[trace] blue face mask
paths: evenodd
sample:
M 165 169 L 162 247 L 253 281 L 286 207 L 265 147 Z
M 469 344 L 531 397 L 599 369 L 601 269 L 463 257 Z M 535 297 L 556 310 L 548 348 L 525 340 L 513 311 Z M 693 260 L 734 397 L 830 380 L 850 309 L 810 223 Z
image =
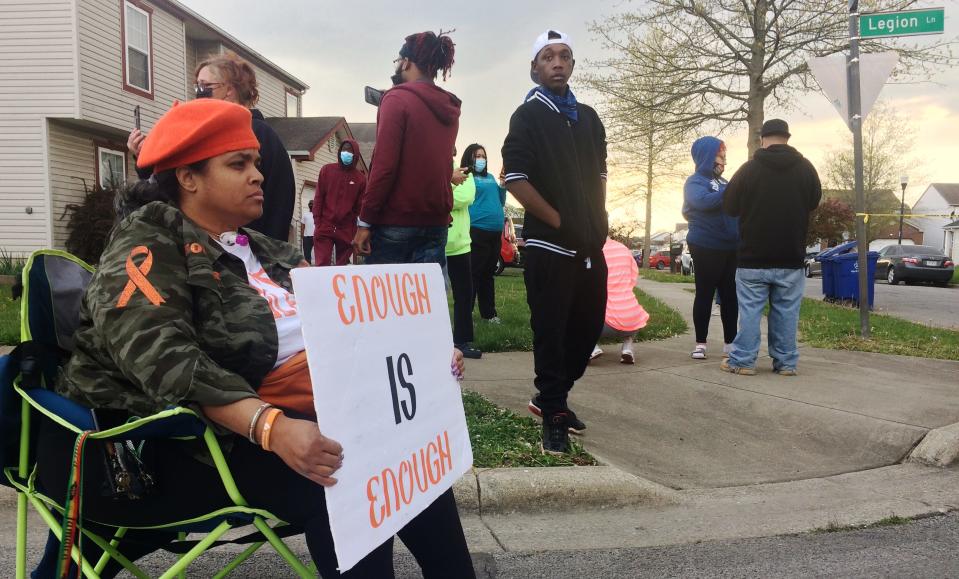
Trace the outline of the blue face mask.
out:
M 343 164 L 348 166 L 351 165 L 354 159 L 354 153 L 347 151 L 340 151 L 340 159 Z
M 483 158 L 475 159 L 474 166 L 476 171 L 481 173 L 486 170 L 487 164 L 487 160 Z

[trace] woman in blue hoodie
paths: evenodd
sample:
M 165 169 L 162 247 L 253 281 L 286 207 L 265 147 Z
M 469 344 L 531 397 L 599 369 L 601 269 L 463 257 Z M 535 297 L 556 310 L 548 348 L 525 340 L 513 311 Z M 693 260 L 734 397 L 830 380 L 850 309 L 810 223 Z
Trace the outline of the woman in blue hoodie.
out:
M 726 161 L 726 146 L 720 139 L 706 135 L 693 142 L 691 152 L 697 171 L 687 179 L 684 186 L 684 203 L 682 212 L 689 225 L 686 241 L 695 266 L 695 298 L 693 310 L 696 344 L 690 356 L 695 359 L 706 359 L 706 346 L 713 296 L 718 292 L 724 335 L 724 354 L 728 354 L 737 332 L 738 306 L 736 291 L 736 282 L 738 231 L 738 219 L 723 214 L 722 203 L 727 181 L 721 177 Z

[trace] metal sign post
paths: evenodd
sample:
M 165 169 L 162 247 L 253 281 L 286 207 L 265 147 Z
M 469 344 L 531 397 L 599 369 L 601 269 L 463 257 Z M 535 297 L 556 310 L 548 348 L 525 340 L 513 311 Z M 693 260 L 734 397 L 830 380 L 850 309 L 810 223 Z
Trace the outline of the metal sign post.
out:
M 855 176 L 855 203 L 858 216 L 856 224 L 858 247 L 858 272 L 860 327 L 861 337 L 867 340 L 870 336 L 869 305 L 868 294 L 868 242 L 866 238 L 865 207 L 863 177 L 863 150 L 860 81 L 859 24 L 858 0 L 849 0 L 849 33 L 850 49 L 847 58 L 847 74 L 849 125 L 853 133 Z

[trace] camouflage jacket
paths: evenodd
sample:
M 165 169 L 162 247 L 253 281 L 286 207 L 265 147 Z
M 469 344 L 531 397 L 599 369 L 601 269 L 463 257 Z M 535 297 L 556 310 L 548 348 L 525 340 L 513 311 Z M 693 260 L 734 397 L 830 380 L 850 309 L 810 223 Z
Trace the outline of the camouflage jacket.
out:
M 125 218 L 114 230 L 83 300 L 75 349 L 57 388 L 67 396 L 88 406 L 126 409 L 131 415 L 145 416 L 175 405 L 221 405 L 256 396 L 255 391 L 276 362 L 278 343 L 275 322 L 268 303 L 249 285 L 242 261 L 225 251 L 177 208 L 161 202 L 152 202 Z M 289 271 L 301 263 L 303 254 L 293 246 L 245 229 L 255 254 L 272 280 L 292 292 Z

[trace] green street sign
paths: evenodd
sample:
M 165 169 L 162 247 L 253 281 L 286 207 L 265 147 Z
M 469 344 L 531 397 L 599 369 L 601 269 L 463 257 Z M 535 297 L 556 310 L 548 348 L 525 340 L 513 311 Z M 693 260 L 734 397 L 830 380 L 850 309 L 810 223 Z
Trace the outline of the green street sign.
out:
M 942 34 L 944 30 L 944 8 L 935 8 L 933 9 L 911 10 L 896 12 L 872 13 L 860 15 L 860 37 L 865 38 L 876 37 L 903 36 L 933 34 Z

